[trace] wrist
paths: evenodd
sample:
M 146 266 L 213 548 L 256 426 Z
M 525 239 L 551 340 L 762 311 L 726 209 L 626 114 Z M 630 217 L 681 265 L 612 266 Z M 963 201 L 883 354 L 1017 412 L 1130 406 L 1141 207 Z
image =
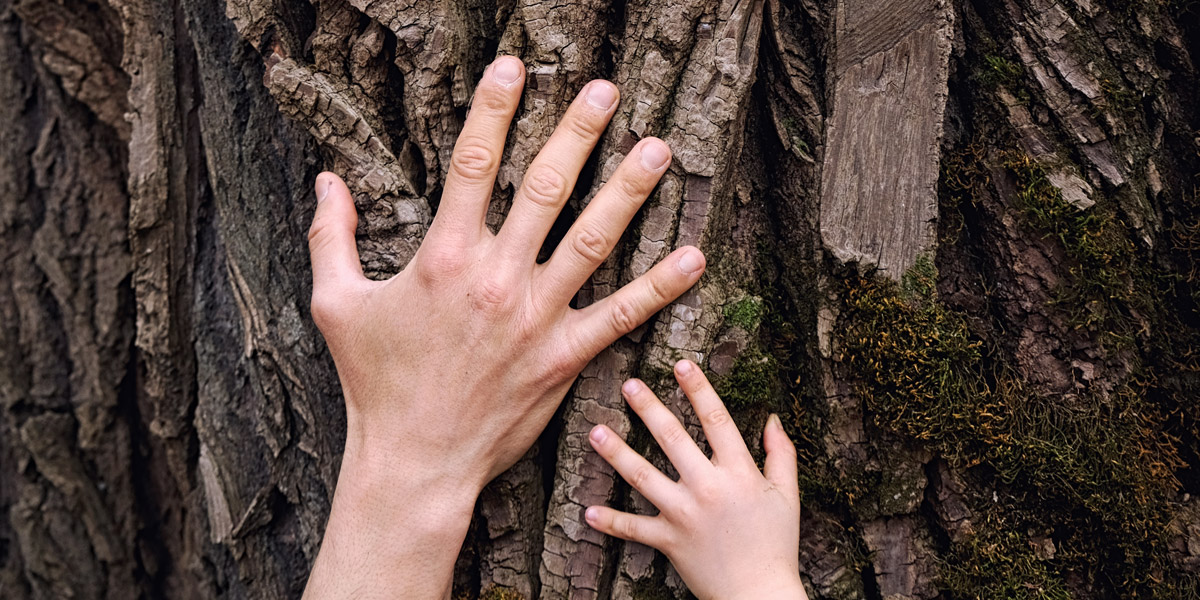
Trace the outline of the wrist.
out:
M 477 443 L 439 428 L 417 425 L 430 419 L 428 414 L 401 412 L 385 415 L 364 415 L 347 407 L 347 432 L 340 478 L 348 478 L 353 482 L 389 487 L 407 485 L 450 498 L 469 496 L 473 501 L 491 479 L 486 472 Z M 417 400 L 406 398 L 399 404 L 415 404 Z
M 334 504 L 331 519 L 339 512 L 371 515 L 371 520 L 381 523 L 396 523 L 413 522 L 413 527 L 428 529 L 431 534 L 446 529 L 466 528 L 472 516 L 475 502 L 483 487 L 470 478 L 448 469 L 416 464 L 402 457 L 386 455 L 353 453 L 348 448 L 344 456 L 334 496 Z
M 338 492 L 345 486 L 347 491 L 371 497 L 378 491 L 398 505 L 407 506 L 416 498 L 445 505 L 447 509 L 466 509 L 469 513 L 477 497 L 487 482 L 484 475 L 473 468 L 474 461 L 455 455 L 449 443 L 443 449 L 428 440 L 408 439 L 408 432 L 391 430 L 367 432 L 359 428 L 350 427 L 348 432 L 338 482 Z M 410 493 L 416 496 L 397 497 L 398 492 Z
M 351 437 L 347 442 L 331 510 L 318 557 L 311 576 L 306 597 L 373 596 L 369 591 L 387 590 L 392 597 L 443 597 L 448 595 L 453 575 L 453 566 L 469 527 L 475 502 L 482 485 L 449 469 L 420 463 L 379 446 L 361 445 Z M 355 580 L 345 580 L 340 574 L 355 573 Z M 362 581 L 373 582 L 364 587 Z
M 807 600 L 806 592 L 798 573 L 796 575 L 774 580 L 762 580 L 752 589 L 748 589 L 734 595 L 733 600 Z

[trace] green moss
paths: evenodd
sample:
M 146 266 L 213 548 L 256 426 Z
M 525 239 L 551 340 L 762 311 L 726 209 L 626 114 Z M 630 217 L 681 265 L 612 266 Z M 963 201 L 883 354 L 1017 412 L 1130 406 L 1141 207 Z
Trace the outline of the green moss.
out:
M 1081 210 L 1063 199 L 1061 191 L 1048 181 L 1046 167 L 1019 153 L 1011 153 L 1003 164 L 1015 177 L 1018 185 L 1017 206 L 1026 222 L 1045 237 L 1056 239 L 1072 262 L 1067 269 L 1068 282 L 1056 291 L 1055 304 L 1067 311 L 1073 327 L 1099 332 L 1102 342 L 1119 347 L 1130 346 L 1141 326 L 1138 316 L 1147 316 L 1156 309 L 1150 290 L 1154 289 L 1153 274 L 1137 259 L 1137 250 L 1116 206 L 1107 200 L 1102 200 L 1087 210 Z
M 964 212 L 976 204 L 978 198 L 987 193 L 986 189 L 991 181 L 991 174 L 985 162 L 989 144 L 982 136 L 978 136 L 965 145 L 944 155 L 941 164 L 938 188 L 939 196 L 939 247 L 952 247 L 958 244 L 966 228 L 967 219 Z
M 1017 63 L 999 55 L 990 54 L 983 57 L 983 64 L 979 71 L 978 78 L 981 83 L 988 87 L 995 87 L 1001 85 L 1012 87 L 1019 82 L 1024 73 L 1023 68 Z
M 1028 536 L 1014 529 L 1013 524 L 983 521 L 978 534 L 969 536 L 963 543 L 956 545 L 952 552 L 941 564 L 941 585 L 956 597 L 967 598 L 1019 600 L 1070 600 L 1071 596 L 1062 580 L 1047 567 L 1047 563 L 1036 556 Z
M 937 289 L 936 291 L 938 272 L 933 257 L 928 254 L 922 254 L 917 259 L 912 267 L 902 275 L 902 290 L 905 297 L 911 301 L 936 301 Z
M 765 407 L 773 412 L 779 410 L 781 392 L 779 378 L 779 364 L 772 356 L 752 347 L 738 356 L 730 373 L 718 381 L 715 387 L 728 408 L 733 412 L 740 412 L 759 407 Z
M 1162 418 L 1142 382 L 1132 378 L 1111 394 L 1076 397 L 1045 397 L 1032 392 L 1018 376 L 993 363 L 981 341 L 972 336 L 964 316 L 946 308 L 932 295 L 937 276 L 931 261 L 923 261 L 904 277 L 904 285 L 872 276 L 848 275 L 836 295 L 842 299 L 840 353 L 836 358 L 846 376 L 859 381 L 862 398 L 875 425 L 926 445 L 961 469 L 983 467 L 998 481 L 1021 493 L 1011 501 L 1029 515 L 1030 523 L 1072 528 L 1070 538 L 1081 549 L 1074 564 L 1063 562 L 1058 568 L 1099 569 L 1120 589 L 1130 593 L 1156 589 L 1166 561 L 1162 549 L 1168 502 L 1177 485 L 1172 472 L 1181 463 L 1170 437 L 1163 434 Z M 1000 542 L 983 537 L 978 548 L 957 548 L 964 561 L 955 576 L 962 580 L 972 573 L 987 573 L 999 558 L 980 552 Z M 1038 579 L 1045 598 L 1054 598 L 1052 582 L 1027 569 L 1021 577 Z M 994 531 L 979 533 L 1004 541 L 1023 532 Z M 1002 553 L 1006 560 L 1025 561 L 1011 544 Z M 972 583 L 985 590 L 1008 583 L 980 580 Z M 851 502 L 859 494 L 871 492 L 848 489 Z M 983 594 L 966 597 L 1006 597 Z
M 485 590 L 480 595 L 480 600 L 526 600 L 524 596 L 518 592 L 510 588 L 493 585 Z
M 676 388 L 677 385 L 672 368 L 658 366 L 644 361 L 640 366 L 638 376 L 649 388 L 659 394 L 665 394 Z
M 1101 88 L 1107 107 L 1114 113 L 1126 118 L 1133 118 L 1139 114 L 1141 107 L 1141 100 L 1140 96 L 1122 83 L 1114 75 L 1114 78 L 1106 78 L 1101 80 Z
M 794 117 L 788 116 L 782 120 L 782 124 L 792 145 L 793 153 L 802 158 L 811 158 L 811 153 L 810 146 L 804 138 Z
M 980 343 L 972 339 L 964 319 L 936 302 L 913 303 L 905 299 L 903 291 L 893 281 L 854 275 L 841 292 L 844 330 L 839 361 L 854 378 L 858 379 L 878 422 L 918 439 L 933 443 L 950 451 L 953 459 L 976 449 L 964 447 L 993 439 L 997 410 L 983 388 L 983 380 L 978 370 L 981 359 Z M 971 402 L 973 410 L 963 410 L 962 402 Z
M 764 314 L 764 307 L 763 300 L 756 296 L 747 296 L 726 306 L 724 310 L 725 321 L 730 324 L 738 326 L 749 332 L 753 332 L 757 330 Z

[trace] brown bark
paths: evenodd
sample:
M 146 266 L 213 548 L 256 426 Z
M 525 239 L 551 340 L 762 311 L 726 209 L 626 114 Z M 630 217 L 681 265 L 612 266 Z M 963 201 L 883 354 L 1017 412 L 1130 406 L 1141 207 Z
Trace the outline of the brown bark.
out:
M 695 289 L 588 365 L 535 449 L 485 490 L 456 571 L 456 594 L 575 599 L 689 597 L 669 562 L 648 548 L 603 537 L 582 523 L 581 508 L 600 501 L 642 512 L 654 510 L 591 452 L 583 436 L 596 422 L 610 425 L 666 470 L 670 466 L 618 397 L 619 382 L 633 375 L 648 381 L 698 438 L 699 424 L 668 376 L 674 360 L 691 357 L 713 374 L 752 447 L 769 412 L 779 412 L 800 448 L 804 509 L 801 572 L 812 598 L 1182 597 L 1200 591 L 1199 413 L 1200 95 L 1200 8 L 1185 0 L 884 0 L 570 0 L 434 0 L 0 0 L 0 595 L 5 598 L 296 597 L 318 548 L 340 460 L 345 417 L 335 372 L 307 311 L 310 287 L 305 240 L 315 173 L 330 168 L 347 178 L 360 212 L 359 248 L 367 275 L 382 279 L 404 268 L 436 212 L 450 154 L 482 69 L 499 53 L 521 56 L 530 72 L 487 220 L 498 228 L 524 172 L 575 92 L 591 78 L 608 77 L 622 89 L 621 104 L 546 250 L 641 137 L 659 135 L 674 148 L 675 162 L 623 241 L 576 299 L 580 307 L 615 291 L 681 244 L 697 244 L 709 255 L 709 271 Z

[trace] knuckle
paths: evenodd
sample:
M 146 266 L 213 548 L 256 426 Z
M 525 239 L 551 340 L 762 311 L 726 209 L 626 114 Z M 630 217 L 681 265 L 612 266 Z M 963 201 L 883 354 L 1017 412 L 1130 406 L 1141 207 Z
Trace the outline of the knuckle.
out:
M 310 253 L 316 253 L 329 243 L 332 236 L 331 228 L 325 219 L 315 218 L 308 231 L 307 237 L 310 251 Z
M 529 311 L 523 310 L 517 310 L 515 315 L 510 316 L 509 320 L 511 324 L 511 339 L 520 343 L 525 344 L 533 341 L 541 337 L 544 332 L 544 323 L 534 314 Z M 509 298 L 513 295 L 509 294 L 500 304 L 504 306 L 509 306 Z
M 731 417 L 728 411 L 723 408 L 711 410 L 704 418 L 706 423 L 712 426 L 721 426 L 725 425 L 731 421 Z
M 618 300 L 614 299 L 609 313 L 609 317 L 612 326 L 615 331 L 628 332 L 636 328 L 640 323 L 637 317 L 638 313 L 634 305 L 626 300 Z
M 431 250 L 423 252 L 418 251 L 418 258 L 416 262 L 416 270 L 422 282 L 427 284 L 457 277 L 465 269 L 467 262 L 463 252 L 444 250 Z
M 606 120 L 602 114 L 587 114 L 581 115 L 577 118 L 569 119 L 562 123 L 563 127 L 579 140 L 590 143 L 597 139 L 603 131 L 606 126 Z
M 512 295 L 510 288 L 498 279 L 494 278 L 484 278 L 475 285 L 470 293 L 471 302 L 474 308 L 487 312 L 494 312 L 506 307 L 509 303 Z
M 629 482 L 632 487 L 640 491 L 645 489 L 645 486 L 649 481 L 652 475 L 650 466 L 642 465 L 635 469 L 631 477 Z
M 565 194 L 568 179 L 555 169 L 547 166 L 535 169 L 528 173 L 522 183 L 521 192 L 526 199 L 535 205 L 545 208 L 557 208 Z
M 683 523 L 690 524 L 697 522 L 701 519 L 703 512 L 700 507 L 692 498 L 679 503 L 673 510 L 674 516 Z
M 692 499 L 689 498 L 674 505 L 670 508 L 669 517 L 672 522 L 687 527 L 701 519 L 701 512 Z
M 574 349 L 569 350 L 558 354 L 547 362 L 547 375 L 550 380 L 557 381 L 572 379 L 577 375 L 581 369 L 581 363 L 586 363 L 587 359 L 580 361 L 579 356 L 583 354 Z
M 498 156 L 481 142 L 474 140 L 464 140 L 454 151 L 451 158 L 451 172 L 456 176 L 471 182 L 484 182 L 491 178 L 492 174 L 498 167 Z
M 472 114 L 476 111 L 483 113 L 507 113 L 510 109 L 512 102 L 512 96 L 499 88 L 488 85 L 479 87 L 472 101 L 471 108 Z
M 673 446 L 678 446 L 692 441 L 690 436 L 677 422 L 665 428 L 663 435 L 664 445 Z
M 583 226 L 572 241 L 572 248 L 574 252 L 590 263 L 600 263 L 607 257 L 611 245 L 607 237 L 595 227 Z
M 314 288 L 310 303 L 310 311 L 314 322 L 320 331 L 327 334 L 338 330 L 343 320 L 342 302 L 337 295 Z
M 679 534 L 673 531 L 668 531 L 659 534 L 655 540 L 654 547 L 660 551 L 670 560 L 674 561 L 683 544 L 679 541 Z
M 550 376 L 574 377 L 591 358 L 587 353 L 577 334 L 569 328 L 565 328 L 559 337 L 561 341 L 560 351 L 554 352 L 551 359 L 547 361 Z
M 723 491 L 720 485 L 711 480 L 706 479 L 696 483 L 694 494 L 697 501 L 701 506 L 709 506 L 720 503 Z
M 624 174 L 616 179 L 617 190 L 620 196 L 628 201 L 640 204 L 646 197 L 653 188 L 654 180 L 645 176 L 629 174 Z
M 655 306 L 659 306 L 668 302 L 671 298 L 668 291 L 664 286 L 665 281 L 661 277 L 650 276 L 646 288 L 652 302 Z

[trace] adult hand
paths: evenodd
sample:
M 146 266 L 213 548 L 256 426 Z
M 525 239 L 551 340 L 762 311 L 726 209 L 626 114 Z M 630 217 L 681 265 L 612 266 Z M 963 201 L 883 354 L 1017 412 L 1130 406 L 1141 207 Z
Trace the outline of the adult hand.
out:
M 313 269 L 312 314 L 333 355 L 346 400 L 348 433 L 342 468 L 326 535 L 307 590 L 311 596 L 435 597 L 448 595 L 454 560 L 466 531 L 476 497 L 483 486 L 524 454 L 547 424 L 575 377 L 592 357 L 686 291 L 698 280 L 706 262 L 699 249 L 682 247 L 628 286 L 589 307 L 573 310 L 568 303 L 612 249 L 671 161 L 663 141 L 648 137 L 635 146 L 569 230 L 548 261 L 537 265 L 537 253 L 573 189 L 579 172 L 619 103 L 616 86 L 600 79 L 586 85 L 526 173 L 502 228 L 493 236 L 484 221 L 509 126 L 520 98 L 525 72 L 518 58 L 500 57 L 485 72 L 454 151 L 437 215 L 422 245 L 406 269 L 386 282 L 374 282 L 363 277 L 355 244 L 356 213 L 349 191 L 338 177 L 324 172 L 317 180 L 318 205 L 309 238 Z

